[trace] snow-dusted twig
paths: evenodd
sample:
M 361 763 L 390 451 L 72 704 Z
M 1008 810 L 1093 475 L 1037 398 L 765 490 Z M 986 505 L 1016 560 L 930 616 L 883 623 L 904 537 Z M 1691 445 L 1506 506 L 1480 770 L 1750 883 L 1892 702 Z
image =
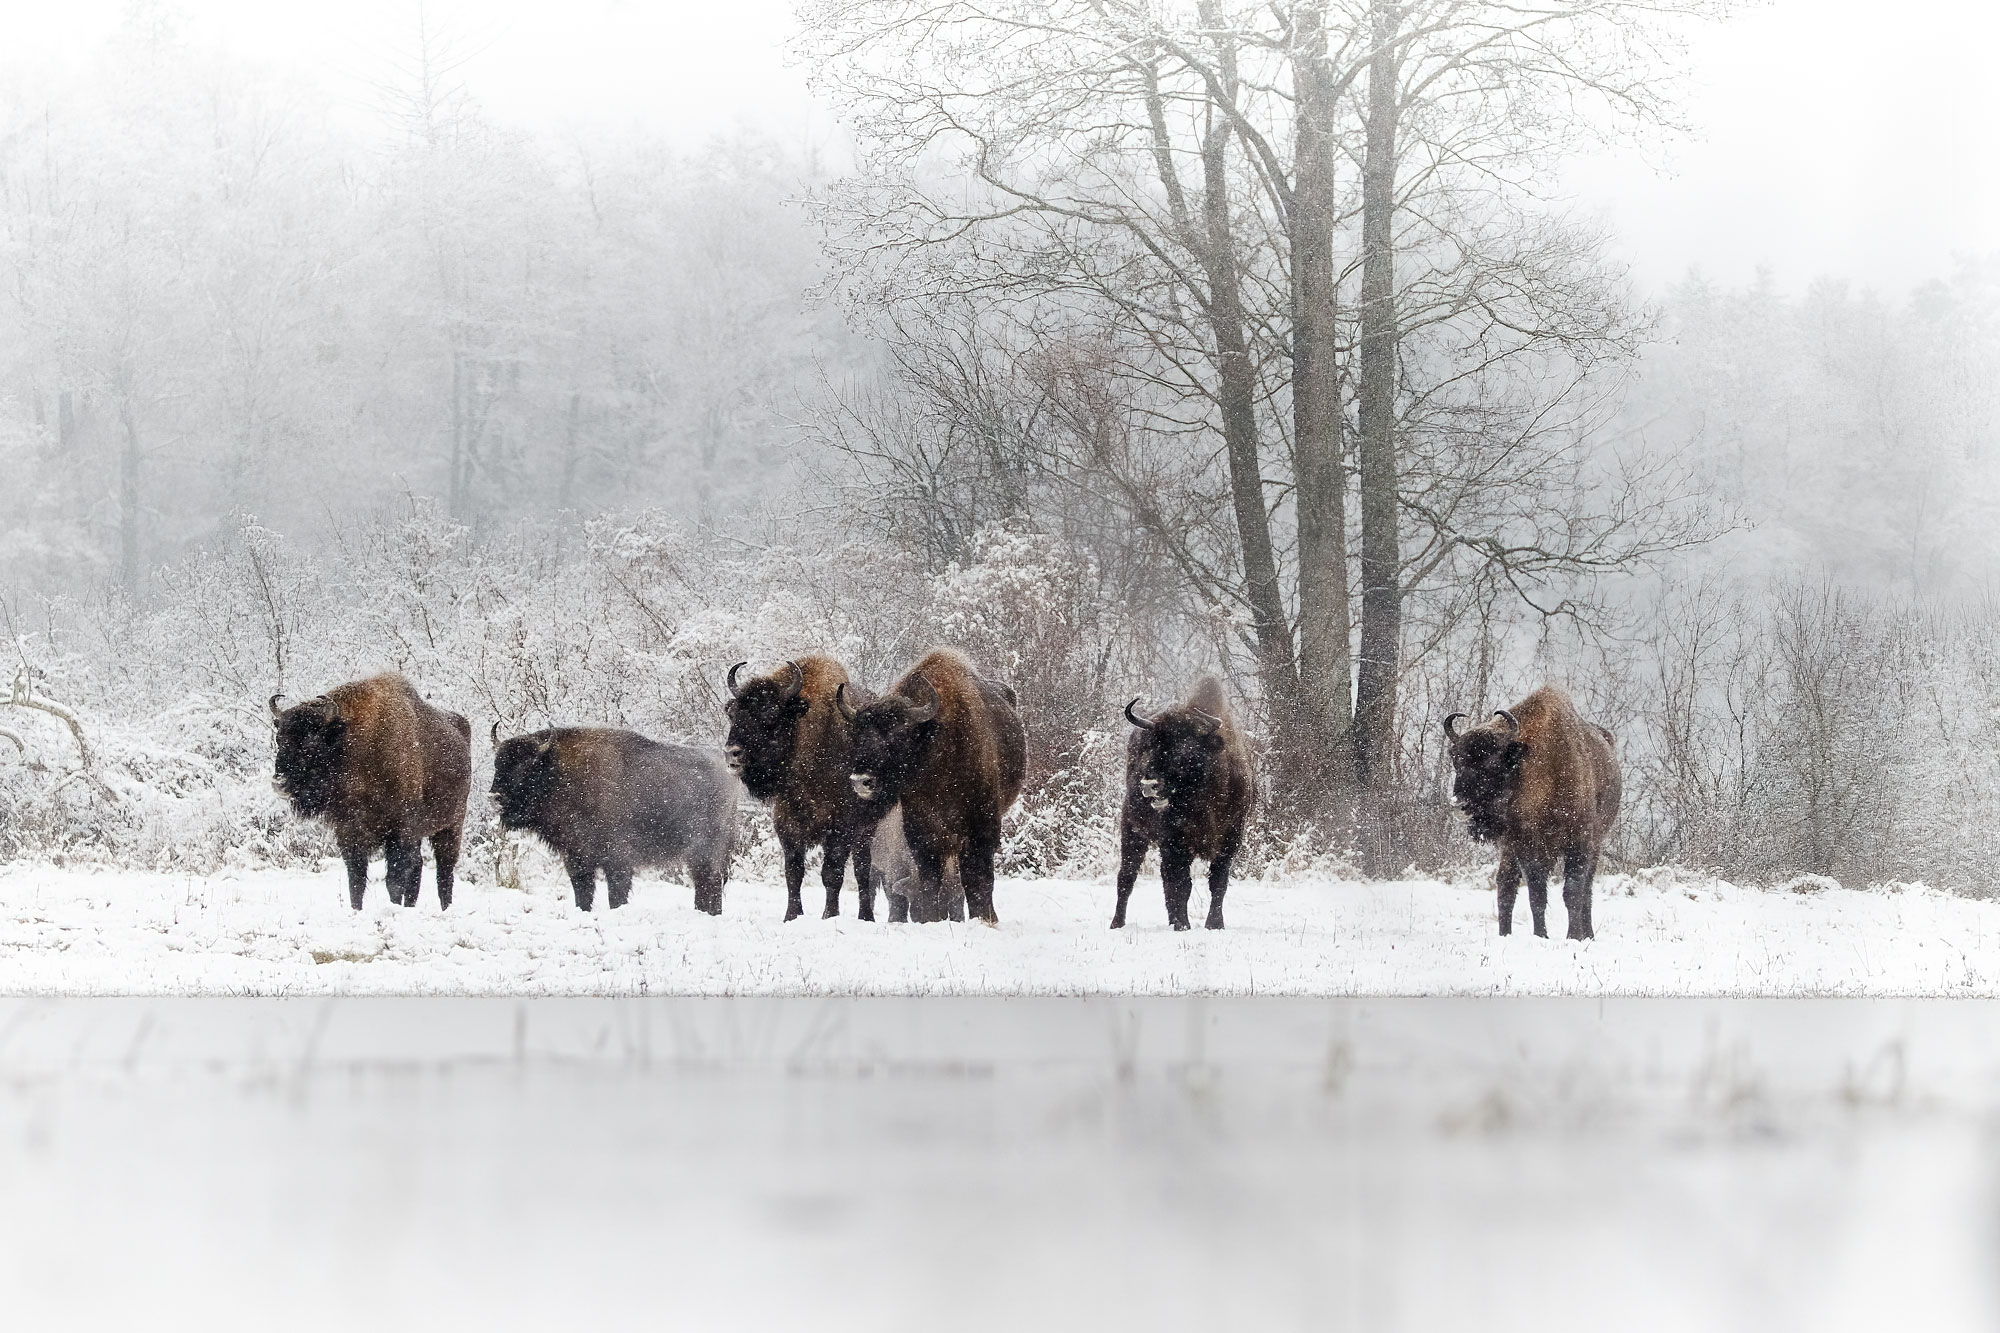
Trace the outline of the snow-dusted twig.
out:
M 82 725 L 75 713 L 65 706 L 52 700 L 35 697 L 30 670 L 24 660 L 23 665 L 15 672 L 10 696 L 0 702 L 49 714 L 63 721 L 70 731 L 79 752 L 82 773 L 99 793 L 109 799 L 116 799 L 115 793 L 97 776 L 94 759 Z

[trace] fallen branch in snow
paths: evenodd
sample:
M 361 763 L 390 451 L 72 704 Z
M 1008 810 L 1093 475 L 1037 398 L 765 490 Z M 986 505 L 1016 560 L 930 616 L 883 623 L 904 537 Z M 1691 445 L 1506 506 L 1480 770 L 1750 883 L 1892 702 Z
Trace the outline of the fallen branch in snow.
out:
M 81 723 L 73 711 L 56 701 L 35 697 L 30 671 L 25 661 L 15 674 L 10 696 L 0 702 L 49 714 L 63 721 L 70 731 L 79 751 L 82 773 L 96 790 L 108 799 L 117 800 L 116 795 L 96 774 L 94 759 Z M 5 732 L 24 753 L 25 749 L 18 737 Z

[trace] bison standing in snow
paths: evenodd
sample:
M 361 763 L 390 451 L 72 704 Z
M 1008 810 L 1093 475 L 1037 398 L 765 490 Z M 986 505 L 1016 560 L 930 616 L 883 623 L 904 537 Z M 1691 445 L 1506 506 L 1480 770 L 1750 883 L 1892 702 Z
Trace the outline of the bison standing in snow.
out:
M 1209 907 L 1205 924 L 1208 929 L 1224 928 L 1224 902 L 1231 863 L 1241 843 L 1254 801 L 1255 780 L 1249 748 L 1227 709 L 1220 681 L 1207 676 L 1187 700 L 1145 719 L 1134 712 L 1135 697 L 1124 710 L 1134 729 L 1128 742 L 1127 787 L 1120 819 L 1121 853 L 1112 929 L 1124 927 L 1129 898 L 1149 847 L 1159 845 L 1163 886 L 1169 922 L 1176 931 L 1190 929 L 1191 863 L 1197 857 L 1208 861 Z
M 826 892 L 824 917 L 839 915 L 839 893 L 850 856 L 854 862 L 860 920 L 874 920 L 869 831 L 875 820 L 864 818 L 848 780 L 852 750 L 848 724 L 835 698 L 842 688 L 853 691 L 844 668 L 832 658 L 810 655 L 737 685 L 743 661 L 731 666 L 727 676 L 729 725 L 724 750 L 725 758 L 753 797 L 771 804 L 774 827 L 783 850 L 788 895 L 785 919 L 789 921 L 803 914 L 801 891 L 806 851 L 815 844 L 824 848 L 821 876 Z
M 696 909 L 718 915 L 734 843 L 737 784 L 719 755 L 687 746 L 657 742 L 626 729 L 561 727 L 499 741 L 496 723 L 494 771 L 491 788 L 503 829 L 533 831 L 563 859 L 580 911 L 591 910 L 597 872 L 604 872 L 609 909 L 623 908 L 629 898 L 635 868 L 682 864 L 694 884 Z
M 400 674 L 389 673 L 341 685 L 314 699 L 280 710 L 278 694 L 269 699 L 276 741 L 274 787 L 303 817 L 324 819 L 332 827 L 348 873 L 351 907 L 358 912 L 363 904 L 369 861 L 377 847 L 385 851 L 389 897 L 398 906 L 414 906 L 420 889 L 423 838 L 431 839 L 440 908 L 449 908 L 471 777 L 470 725 L 462 715 L 429 706 Z
M 980 677 L 960 653 L 943 648 L 927 654 L 882 697 L 857 709 L 842 690 L 835 697 L 852 730 L 853 754 L 850 781 L 869 828 L 879 823 L 900 801 L 904 835 L 916 869 L 919 892 L 927 903 L 942 902 L 947 868 L 956 861 L 969 915 L 997 925 L 993 895 L 995 858 L 999 850 L 1002 816 L 1018 797 L 1026 776 L 1026 738 L 1011 688 Z
M 1547 880 L 1558 860 L 1562 862 L 1568 939 L 1592 939 L 1593 879 L 1603 844 L 1618 811 L 1622 780 L 1611 733 L 1582 719 L 1565 691 L 1545 685 L 1509 710 L 1499 710 L 1484 724 L 1458 732 L 1452 724 L 1466 715 L 1456 712 L 1443 721 L 1454 769 L 1454 799 L 1467 818 L 1469 834 L 1476 840 L 1498 842 L 1501 856 L 1497 877 L 1499 934 L 1510 935 L 1519 885 L 1526 877 L 1534 934 L 1546 937 Z

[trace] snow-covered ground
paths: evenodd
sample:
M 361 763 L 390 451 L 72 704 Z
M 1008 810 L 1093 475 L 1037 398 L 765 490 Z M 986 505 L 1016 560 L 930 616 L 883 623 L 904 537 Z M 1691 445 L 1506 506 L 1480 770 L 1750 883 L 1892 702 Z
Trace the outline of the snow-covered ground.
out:
M 1101 882 L 1002 880 L 997 897 L 1002 925 L 891 926 L 857 921 L 850 894 L 841 919 L 782 922 L 780 885 L 732 882 L 720 920 L 697 915 L 684 885 L 642 879 L 627 909 L 579 914 L 563 884 L 536 883 L 521 891 L 465 884 L 448 914 L 438 911 L 428 868 L 420 907 L 392 909 L 376 873 L 364 913 L 348 910 L 343 871 L 333 862 L 311 872 L 253 871 L 205 877 L 23 866 L 0 869 L 0 994 L 681 994 L 1898 995 L 2000 995 L 2000 904 L 1910 887 L 1855 891 L 1808 881 L 1783 889 L 1749 889 L 1666 870 L 1600 879 L 1594 942 L 1564 942 L 1560 899 L 1550 905 L 1551 940 L 1528 935 L 1524 896 L 1513 938 L 1496 936 L 1490 880 L 1365 882 L 1309 878 L 1240 882 L 1230 891 L 1227 932 L 1169 932 L 1155 877 L 1140 881 L 1128 930 L 1107 930 L 1113 890 Z
M 0 1000 L 0 1282 L 8 1328 L 136 1330 L 643 1329 L 1017 1332 L 1022 1329 L 1211 1330 L 1663 1330 L 1991 1330 L 2000 1311 L 1992 1261 L 2000 1213 L 2000 1039 L 1986 1007 L 1937 1001 L 917 999 L 646 999 L 550 1000 Z

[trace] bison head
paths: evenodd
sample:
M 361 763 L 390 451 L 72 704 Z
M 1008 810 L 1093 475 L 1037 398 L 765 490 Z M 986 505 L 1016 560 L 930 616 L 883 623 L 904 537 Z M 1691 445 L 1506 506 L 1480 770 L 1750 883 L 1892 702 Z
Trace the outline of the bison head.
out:
M 940 697 L 928 680 L 918 677 L 915 683 L 923 697 L 914 700 L 899 693 L 891 693 L 861 708 L 853 708 L 844 685 L 836 694 L 836 704 L 851 726 L 853 748 L 850 769 L 850 785 L 867 810 L 883 811 L 896 804 L 923 761 L 935 734 L 940 708 Z
M 554 732 L 543 732 L 511 738 L 497 745 L 494 758 L 494 773 L 489 792 L 499 812 L 502 829 L 537 829 L 545 814 L 548 802 L 558 780 Z
M 770 800 L 784 778 L 793 753 L 798 725 L 811 705 L 803 695 L 804 674 L 795 662 L 787 662 L 785 674 L 754 678 L 739 688 L 736 677 L 746 663 L 740 661 L 730 668 L 726 682 L 731 697 L 724 706 L 729 722 L 724 747 L 725 761 L 755 799 Z
M 1460 732 L 1454 729 L 1454 722 L 1465 715 L 1454 713 L 1445 719 L 1444 726 L 1454 771 L 1453 798 L 1468 822 L 1468 832 L 1477 841 L 1493 841 L 1500 837 L 1521 762 L 1527 752 L 1527 745 L 1518 739 L 1519 725 L 1512 714 L 1500 709 L 1486 724 Z
M 332 802 L 345 755 L 346 722 L 334 701 L 321 697 L 281 710 L 278 705 L 281 696 L 273 695 L 269 702 L 275 732 L 274 789 L 287 799 L 301 816 L 311 818 L 325 814 Z
M 1135 713 L 1136 697 L 1126 705 L 1125 716 L 1135 729 L 1128 747 L 1128 798 L 1137 796 L 1162 813 L 1177 806 L 1185 808 L 1204 785 L 1215 759 L 1224 746 L 1220 719 L 1188 705 L 1167 709 L 1149 720 Z

